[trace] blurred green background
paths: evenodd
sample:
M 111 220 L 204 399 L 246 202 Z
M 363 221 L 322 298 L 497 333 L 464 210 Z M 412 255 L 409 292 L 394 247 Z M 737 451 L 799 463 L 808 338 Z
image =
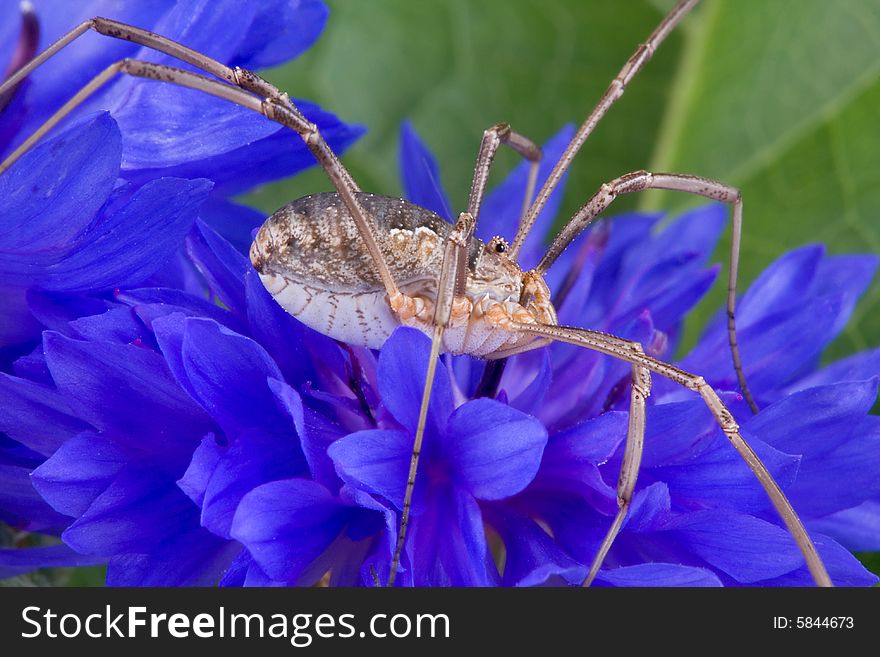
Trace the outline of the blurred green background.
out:
M 742 288 L 773 259 L 797 245 L 822 241 L 833 252 L 880 252 L 880 1 L 870 0 L 705 0 L 668 40 L 589 139 L 573 167 L 560 222 L 569 216 L 605 181 L 640 167 L 710 176 L 743 189 L 745 206 L 741 280 Z M 482 130 L 502 120 L 541 143 L 567 123 L 581 123 L 630 54 L 674 3 L 670 0 L 450 0 L 435 2 L 404 0 L 329 0 L 331 15 L 325 34 L 304 57 L 267 75 L 293 96 L 316 100 L 348 121 L 365 125 L 370 132 L 343 157 L 364 190 L 387 194 L 400 194 L 397 155 L 400 121 L 409 118 L 436 154 L 453 206 L 463 207 Z M 880 288 L 876 282 L 831 352 L 835 356 L 880 344 Z M 331 188 L 321 172 L 313 171 L 255 193 L 248 200 L 268 212 L 299 196 Z M 639 208 L 677 211 L 701 201 L 682 194 L 651 192 L 619 199 L 610 212 Z M 723 299 L 720 284 L 693 316 L 688 340 Z M 496 182 L 517 160 L 502 150 Z M 729 241 L 720 246 L 716 259 L 727 262 Z
M 824 242 L 832 253 L 880 251 L 880 1 L 876 0 L 706 0 L 670 38 L 589 139 L 572 169 L 560 222 L 571 215 L 604 181 L 640 167 L 710 176 L 743 189 L 745 204 L 741 289 L 778 255 L 803 243 Z M 313 49 L 295 62 L 265 74 L 293 96 L 313 100 L 350 122 L 364 124 L 370 132 L 343 157 L 364 190 L 393 195 L 401 193 L 396 154 L 401 121 L 409 118 L 436 155 L 454 207 L 464 206 L 481 131 L 502 120 L 541 143 L 567 123 L 580 123 L 628 57 L 674 3 L 670 0 L 328 0 L 332 12 L 326 31 Z M 828 357 L 880 345 L 880 285 L 876 280 Z M 314 170 L 244 197 L 268 213 L 296 197 L 331 188 L 323 174 Z M 612 212 L 641 208 L 678 211 L 700 201 L 684 195 L 651 192 L 619 199 Z M 100 584 L 104 579 L 100 568 L 16 578 L 6 584 Z M 720 284 L 691 317 L 690 342 L 707 315 L 723 303 Z M 494 182 L 518 161 L 502 149 Z M 880 572 L 879 556 L 859 555 L 876 572 Z M 726 263 L 729 241 L 720 246 L 715 258 Z

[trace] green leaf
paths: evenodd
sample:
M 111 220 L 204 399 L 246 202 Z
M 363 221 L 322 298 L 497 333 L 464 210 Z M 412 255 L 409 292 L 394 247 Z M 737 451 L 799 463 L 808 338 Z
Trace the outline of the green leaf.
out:
M 694 24 L 691 39 L 683 55 L 680 78 L 651 164 L 654 169 L 690 172 L 713 177 L 740 188 L 744 197 L 744 231 L 741 282 L 748 282 L 781 253 L 804 243 L 824 242 L 832 253 L 857 252 L 880 253 L 880 122 L 880 4 L 870 0 L 842 0 L 831 3 L 818 0 L 724 0 L 708 3 Z M 880 335 L 880 288 L 875 284 L 833 350 L 834 355 L 878 345 Z M 694 201 L 668 194 L 645 197 L 644 208 L 681 207 Z M 701 308 L 696 323 L 722 302 L 721 285 Z M 729 240 L 718 255 L 726 260 Z

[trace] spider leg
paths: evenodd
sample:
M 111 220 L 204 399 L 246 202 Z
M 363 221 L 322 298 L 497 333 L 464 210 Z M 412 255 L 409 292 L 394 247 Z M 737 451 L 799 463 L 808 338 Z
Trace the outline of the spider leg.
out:
M 817 585 L 822 586 L 831 586 L 832 582 L 814 544 L 787 498 L 764 465 L 741 435 L 737 423 L 718 395 L 701 376 L 695 375 L 646 355 L 631 342 L 602 333 L 577 328 L 537 324 L 515 323 L 511 328 L 542 338 L 546 338 L 579 346 L 620 359 L 658 374 L 698 393 L 704 401 L 730 442 L 755 475 L 798 546 Z M 631 449 L 628 435 L 627 452 Z M 634 418 L 631 411 L 630 422 Z
M 68 32 L 19 69 L 0 86 L 0 97 L 54 55 L 88 31 L 93 30 L 103 35 L 136 43 L 183 61 L 228 83 L 237 86 L 262 97 L 275 99 L 286 102 L 299 118 L 305 121 L 305 117 L 290 99 L 288 95 L 255 73 L 239 67 L 229 67 L 210 57 L 172 40 L 144 29 L 106 18 L 96 17 L 82 23 Z M 346 169 L 339 164 L 340 174 L 353 191 L 360 191 L 358 187 Z
M 594 558 L 587 576 L 583 582 L 583 586 L 589 586 L 596 576 L 621 528 L 626 517 L 631 503 L 641 463 L 644 446 L 644 440 L 646 413 L 646 401 L 651 389 L 651 376 L 649 371 L 642 366 L 633 364 L 631 394 L 625 450 L 617 485 L 617 493 L 618 511 L 601 545 Z M 637 353 L 641 353 L 641 346 L 634 342 L 631 348 Z
M 647 63 L 659 46 L 673 29 L 696 4 L 700 0 L 680 0 L 665 17 L 644 43 L 640 45 L 608 87 L 598 104 L 587 117 L 574 136 L 542 187 L 530 208 L 526 217 L 520 226 L 511 248 L 511 258 L 516 258 L 537 217 L 583 144 L 609 109 L 623 94 L 628 84 Z
M 387 583 L 387 587 L 393 587 L 406 537 L 420 454 L 423 441 L 430 398 L 444 331 L 452 319 L 454 302 L 462 297 L 466 283 L 468 247 L 475 228 L 475 218 L 467 212 L 461 214 L 446 239 L 433 316 L 433 330 L 431 348 L 419 411 L 416 433 L 414 440 L 399 529 Z
M 507 123 L 499 123 L 486 130 L 483 135 L 476 160 L 473 179 L 469 195 L 468 208 L 467 212 L 477 220 L 487 183 L 490 170 L 499 147 L 503 144 L 508 145 L 523 157 L 530 162 L 530 166 L 525 193 L 519 219 L 520 225 L 524 219 L 534 193 L 542 155 L 541 147 L 529 139 L 513 131 Z
M 743 205 L 741 191 L 716 181 L 696 176 L 671 173 L 653 173 L 646 171 L 636 171 L 619 177 L 602 185 L 597 193 L 585 204 L 563 228 L 553 241 L 542 259 L 532 273 L 542 277 L 561 254 L 582 231 L 620 195 L 651 189 L 661 189 L 684 192 L 723 202 L 732 206 L 732 235 L 727 288 L 727 322 L 728 340 L 735 372 L 742 392 L 753 413 L 757 413 L 759 409 L 749 388 L 743 368 L 736 330 L 735 317 L 736 292 L 741 240 Z
M 83 87 L 0 164 L 0 175 L 9 168 L 43 136 L 86 99 L 118 73 L 181 85 L 219 97 L 257 112 L 297 132 L 327 174 L 352 216 L 370 255 L 377 273 L 390 298 L 401 297 L 400 292 L 375 238 L 376 231 L 373 220 L 363 209 L 355 196 L 359 189 L 346 169 L 321 135 L 316 125 L 307 120 L 287 95 L 254 73 L 237 67 L 231 68 L 176 42 L 139 28 L 102 18 L 95 18 L 81 24 L 62 37 L 0 85 L 0 97 L 41 64 L 88 30 L 92 29 L 112 37 L 132 41 L 170 55 L 216 76 L 225 82 L 168 66 L 131 59 L 121 60 L 107 67 Z

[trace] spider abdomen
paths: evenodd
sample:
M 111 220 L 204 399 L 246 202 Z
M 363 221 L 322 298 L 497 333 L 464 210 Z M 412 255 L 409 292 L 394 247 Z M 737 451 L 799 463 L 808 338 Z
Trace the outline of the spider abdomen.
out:
M 399 289 L 415 303 L 406 314 L 395 313 L 351 214 L 337 193 L 325 193 L 297 199 L 274 213 L 259 230 L 250 249 L 251 260 L 267 290 L 286 311 L 311 328 L 340 341 L 369 348 L 379 348 L 400 324 L 416 327 L 430 335 L 432 328 L 432 310 L 442 263 L 444 244 L 452 226 L 433 212 L 404 200 L 358 192 L 357 199 L 374 224 L 376 242 Z M 488 357 L 514 339 L 508 330 L 497 322 L 498 313 L 486 310 L 516 307 L 522 287 L 522 273 L 513 262 L 487 248 L 481 240 L 472 237 L 468 250 L 467 298 L 473 310 L 449 327 L 444 338 L 443 351 Z

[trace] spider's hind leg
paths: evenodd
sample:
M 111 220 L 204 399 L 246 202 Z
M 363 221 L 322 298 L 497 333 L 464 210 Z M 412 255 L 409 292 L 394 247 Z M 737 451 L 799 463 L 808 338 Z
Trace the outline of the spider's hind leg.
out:
M 791 504 L 763 463 L 744 439 L 733 416 L 713 389 L 701 376 L 695 375 L 644 354 L 634 343 L 602 333 L 577 328 L 539 324 L 515 323 L 512 328 L 539 338 L 555 340 L 579 346 L 614 357 L 669 379 L 699 394 L 706 404 L 727 438 L 758 480 L 801 552 L 816 584 L 820 586 L 831 586 L 832 582 L 813 542 Z M 627 452 L 637 447 L 631 445 L 628 437 Z M 636 417 L 636 421 L 644 421 L 644 413 Z M 622 481 L 627 469 L 625 457 Z M 631 408 L 630 421 L 634 419 Z

